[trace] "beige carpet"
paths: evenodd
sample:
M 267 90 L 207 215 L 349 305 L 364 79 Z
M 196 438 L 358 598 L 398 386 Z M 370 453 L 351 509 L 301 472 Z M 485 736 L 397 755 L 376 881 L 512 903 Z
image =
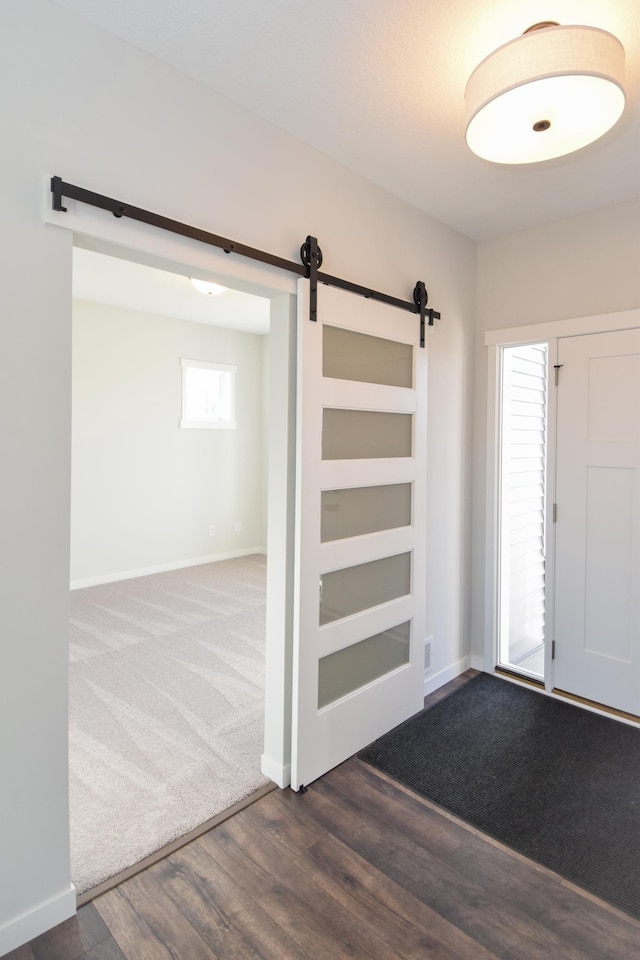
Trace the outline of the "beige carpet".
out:
M 80 894 L 211 818 L 267 782 L 259 770 L 263 741 L 266 557 L 255 555 L 78 590 L 71 593 L 70 648 L 70 791 L 72 878 Z

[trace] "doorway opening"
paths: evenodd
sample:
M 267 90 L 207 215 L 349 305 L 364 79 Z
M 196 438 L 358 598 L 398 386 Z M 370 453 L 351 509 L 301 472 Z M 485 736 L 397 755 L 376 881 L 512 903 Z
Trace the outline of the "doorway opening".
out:
M 545 645 L 545 604 L 547 452 L 548 370 L 548 344 L 541 342 L 501 348 L 499 433 L 500 447 L 498 477 L 498 666 L 536 680 L 544 681 Z
M 70 730 L 72 878 L 81 894 L 213 817 L 268 782 L 260 769 L 263 746 L 267 516 L 269 300 L 231 290 L 214 300 L 193 290 L 188 277 L 77 247 L 74 258 L 73 454 L 72 492 Z M 235 429 L 185 429 L 181 424 L 184 360 L 235 367 Z

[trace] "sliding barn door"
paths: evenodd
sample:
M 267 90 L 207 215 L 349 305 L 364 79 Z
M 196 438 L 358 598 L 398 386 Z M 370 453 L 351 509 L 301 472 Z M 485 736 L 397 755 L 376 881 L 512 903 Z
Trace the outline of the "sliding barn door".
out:
M 298 422 L 296 585 L 293 684 L 292 786 L 297 791 L 423 707 L 425 573 L 426 348 L 420 348 L 418 316 L 332 287 L 318 286 L 317 322 L 309 321 L 309 283 L 299 281 Z

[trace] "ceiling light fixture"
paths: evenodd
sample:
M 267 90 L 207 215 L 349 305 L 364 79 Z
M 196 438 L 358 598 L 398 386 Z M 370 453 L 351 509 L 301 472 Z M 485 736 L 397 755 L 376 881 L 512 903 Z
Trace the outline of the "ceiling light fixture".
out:
M 471 74 L 465 92 L 467 125 L 466 140 L 471 150 L 482 158 L 498 163 L 511 164 L 533 163 L 565 155 L 586 146 L 606 133 L 620 117 L 625 105 L 624 82 L 624 49 L 618 39 L 608 32 L 589 26 L 561 26 L 554 22 L 547 21 L 533 25 L 521 36 L 500 47 L 482 61 Z
M 209 295 L 216 296 L 226 291 L 228 289 L 221 285 L 215 283 L 194 278 L 190 278 L 193 285 L 199 292 Z

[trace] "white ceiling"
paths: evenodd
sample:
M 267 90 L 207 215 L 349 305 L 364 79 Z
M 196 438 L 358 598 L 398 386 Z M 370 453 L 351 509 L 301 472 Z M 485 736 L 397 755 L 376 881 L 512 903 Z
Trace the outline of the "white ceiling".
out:
M 640 197 L 640 0 L 418 0 L 186 0 L 57 0 L 60 4 L 125 39 L 286 130 L 418 208 L 477 240 Z M 484 56 L 541 20 L 592 25 L 609 30 L 620 39 L 626 49 L 627 105 L 620 123 L 598 142 L 573 155 L 537 165 L 510 167 L 491 164 L 470 154 L 464 139 L 464 88 L 470 73 Z
M 133 310 L 257 334 L 266 334 L 269 330 L 270 305 L 268 299 L 230 289 L 217 296 L 203 294 L 195 289 L 187 276 L 150 266 L 106 255 L 91 250 L 75 247 L 73 253 L 73 297 Z

